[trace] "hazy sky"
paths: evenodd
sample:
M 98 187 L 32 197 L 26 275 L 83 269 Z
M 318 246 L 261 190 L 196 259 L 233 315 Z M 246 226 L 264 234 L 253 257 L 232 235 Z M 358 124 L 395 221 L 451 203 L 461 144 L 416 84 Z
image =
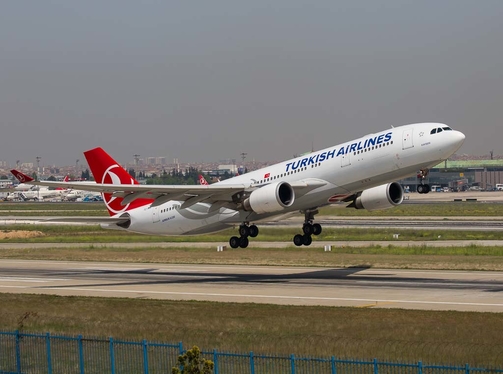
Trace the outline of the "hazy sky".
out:
M 409 123 L 431 121 L 444 122 L 466 134 L 468 138 L 459 153 L 488 154 L 490 150 L 503 156 L 503 0 L 482 0 L 310 1 L 285 0 L 265 1 L 132 1 L 4 0 L 0 7 L 0 160 L 34 162 L 36 156 L 42 156 L 42 165 L 75 163 L 85 150 L 101 145 L 121 163 L 131 162 L 136 152 L 142 157 L 161 156 L 192 162 L 239 158 L 240 152 L 248 152 L 248 160 L 282 160 L 315 147 L 319 149 L 390 127 Z

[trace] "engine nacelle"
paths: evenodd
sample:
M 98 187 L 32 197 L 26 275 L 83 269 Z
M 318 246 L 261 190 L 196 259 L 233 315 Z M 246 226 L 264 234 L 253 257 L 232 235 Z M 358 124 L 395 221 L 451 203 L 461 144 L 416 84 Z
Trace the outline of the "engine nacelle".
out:
M 379 186 L 365 190 L 356 198 L 350 206 L 359 209 L 365 209 L 370 211 L 375 210 L 387 209 L 401 204 L 403 200 L 403 190 L 400 184 L 396 182 Z
M 243 208 L 247 211 L 252 211 L 259 214 L 275 212 L 280 211 L 292 205 L 295 199 L 295 194 L 291 184 L 284 182 L 277 182 L 265 186 L 253 191 L 247 199 L 243 203 Z

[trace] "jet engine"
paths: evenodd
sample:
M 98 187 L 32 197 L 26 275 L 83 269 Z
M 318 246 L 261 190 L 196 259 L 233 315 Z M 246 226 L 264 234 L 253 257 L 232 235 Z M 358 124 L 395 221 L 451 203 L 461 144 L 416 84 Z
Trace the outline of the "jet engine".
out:
M 295 194 L 291 184 L 284 182 L 276 182 L 257 189 L 252 192 L 248 198 L 243 201 L 243 208 L 247 211 L 252 211 L 259 214 L 275 212 L 280 211 L 292 205 L 295 199 Z
M 396 182 L 391 183 L 379 186 L 362 191 L 360 195 L 356 197 L 354 201 L 347 207 L 353 207 L 357 209 L 365 209 L 370 211 L 375 210 L 387 209 L 401 204 L 403 200 L 403 190 L 400 184 Z

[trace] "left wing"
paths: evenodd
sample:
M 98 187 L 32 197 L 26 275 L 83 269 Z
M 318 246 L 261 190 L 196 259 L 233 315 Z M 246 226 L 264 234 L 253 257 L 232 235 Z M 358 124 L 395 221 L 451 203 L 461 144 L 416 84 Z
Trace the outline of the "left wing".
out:
M 238 204 L 242 201 L 244 197 L 260 187 L 242 184 L 222 184 L 218 183 L 209 185 L 151 185 L 129 184 L 111 184 L 88 182 L 81 182 L 75 183 L 69 182 L 37 181 L 15 169 L 10 172 L 21 182 L 40 186 L 72 188 L 76 189 L 110 194 L 114 197 L 122 199 L 121 205 L 125 206 L 138 199 L 153 199 L 152 206 L 157 206 L 169 201 L 183 201 L 181 208 L 187 208 L 199 202 L 205 202 L 218 205 L 222 207 L 237 208 Z M 312 190 L 327 184 L 324 180 L 310 178 L 290 184 L 295 191 L 296 197 L 301 196 Z

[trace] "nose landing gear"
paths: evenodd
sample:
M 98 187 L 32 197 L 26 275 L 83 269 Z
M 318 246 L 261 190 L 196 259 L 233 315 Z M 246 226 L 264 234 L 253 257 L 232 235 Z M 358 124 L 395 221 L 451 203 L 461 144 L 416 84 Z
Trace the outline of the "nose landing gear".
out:
M 420 183 L 417 187 L 417 192 L 420 194 L 426 194 L 430 192 L 431 188 L 429 184 L 425 184 L 424 181 L 429 173 L 429 169 L 421 169 L 417 175 L 417 177 L 420 182 Z

